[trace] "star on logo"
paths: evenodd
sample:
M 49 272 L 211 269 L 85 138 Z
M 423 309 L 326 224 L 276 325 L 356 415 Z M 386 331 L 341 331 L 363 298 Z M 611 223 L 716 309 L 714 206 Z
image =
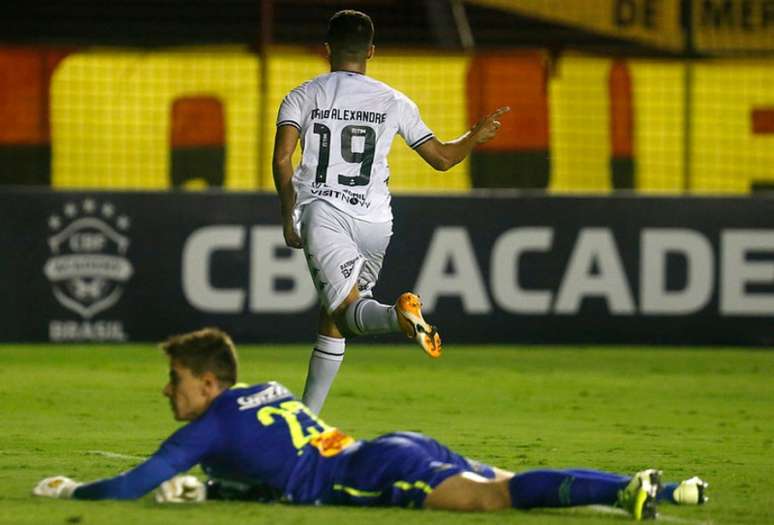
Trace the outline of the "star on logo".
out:
M 66 203 L 64 207 L 64 214 L 69 218 L 71 218 L 77 215 L 77 208 L 75 204 L 71 203 Z
M 62 223 L 60 217 L 57 215 L 53 215 L 49 217 L 48 224 L 51 229 L 55 230 L 60 228 Z
M 92 213 L 94 212 L 96 208 L 96 204 L 94 200 L 92 199 L 85 199 L 82 204 L 82 207 L 84 211 L 88 213 Z
M 115 212 L 115 208 L 112 204 L 108 203 L 104 203 L 102 207 L 102 215 L 107 218 L 109 218 L 113 216 Z
M 125 230 L 129 228 L 130 224 L 130 220 L 126 215 L 122 215 L 117 218 L 116 224 L 120 229 Z

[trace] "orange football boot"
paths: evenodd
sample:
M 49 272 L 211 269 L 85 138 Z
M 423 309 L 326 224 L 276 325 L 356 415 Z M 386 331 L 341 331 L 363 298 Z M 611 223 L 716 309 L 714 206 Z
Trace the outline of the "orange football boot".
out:
M 421 302 L 418 296 L 409 292 L 400 295 L 396 302 L 395 307 L 399 325 L 404 334 L 410 339 L 414 339 L 429 357 L 434 358 L 440 357 L 442 352 L 441 343 L 441 339 L 436 327 L 429 325 L 423 318 L 421 311 Z

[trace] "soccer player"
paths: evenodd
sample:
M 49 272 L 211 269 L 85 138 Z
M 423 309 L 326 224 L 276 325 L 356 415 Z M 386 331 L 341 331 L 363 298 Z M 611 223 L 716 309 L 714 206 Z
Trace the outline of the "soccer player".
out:
M 155 499 L 164 502 L 200 501 L 206 498 L 261 500 L 273 496 L 287 503 L 368 506 L 394 506 L 465 511 L 488 511 L 508 508 L 561 507 L 592 504 L 619 505 L 637 519 L 654 517 L 656 500 L 696 504 L 705 502 L 706 483 L 697 478 L 661 487 L 659 472 L 649 468 L 630 477 L 590 470 L 535 470 L 516 474 L 463 457 L 430 438 L 420 434 L 400 432 L 384 435 L 370 441 L 358 440 L 325 423 L 279 383 L 271 382 L 250 386 L 237 383 L 237 353 L 229 336 L 220 330 L 209 328 L 170 338 L 161 346 L 169 358 L 169 381 L 162 393 L 169 398 L 175 419 L 190 422 L 170 436 L 149 459 L 129 471 L 115 477 L 84 484 L 62 476 L 43 479 L 33 490 L 35 495 L 89 500 L 138 498 L 161 484 Z M 207 488 L 193 476 L 178 476 L 199 463 L 210 479 Z
M 273 176 L 280 200 L 284 235 L 287 247 L 304 249 L 309 269 L 321 302 L 317 339 L 310 360 L 303 400 L 313 411 L 319 413 L 344 356 L 346 337 L 368 334 L 402 333 L 416 341 L 429 357 L 440 357 L 441 339 L 436 328 L 424 321 L 419 298 L 412 293 L 403 293 L 393 305 L 381 304 L 372 298 L 372 290 L 377 280 L 392 232 L 392 216 L 388 186 L 389 172 L 387 157 L 396 132 L 435 170 L 445 171 L 464 160 L 475 146 L 493 139 L 500 125 L 498 117 L 510 109 L 505 106 L 484 118 L 465 134 L 453 141 L 440 142 L 423 122 L 416 104 L 403 94 L 383 83 L 366 76 L 366 63 L 374 54 L 372 20 L 360 11 L 344 10 L 336 13 L 329 21 L 326 44 L 331 72 L 316 77 L 292 90 L 284 99 L 279 109 L 273 157 Z M 300 140 L 302 150 L 301 161 L 294 171 L 292 157 Z

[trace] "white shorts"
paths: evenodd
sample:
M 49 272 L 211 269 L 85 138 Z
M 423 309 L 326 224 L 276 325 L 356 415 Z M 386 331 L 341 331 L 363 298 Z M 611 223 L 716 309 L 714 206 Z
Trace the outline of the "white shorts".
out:
M 370 296 L 377 281 L 392 233 L 392 221 L 375 223 L 360 220 L 344 213 L 323 201 L 317 200 L 304 205 L 297 213 L 299 233 L 302 239 L 309 269 L 321 302 L 328 312 L 333 312 L 344 300 L 356 284 L 361 296 Z

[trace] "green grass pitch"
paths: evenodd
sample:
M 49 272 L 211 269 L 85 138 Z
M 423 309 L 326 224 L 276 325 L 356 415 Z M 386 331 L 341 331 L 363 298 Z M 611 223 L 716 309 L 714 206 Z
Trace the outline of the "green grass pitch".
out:
M 697 474 L 710 481 L 710 501 L 705 507 L 660 506 L 661 520 L 668 523 L 758 524 L 774 523 L 774 352 L 765 350 L 648 348 L 580 348 L 479 346 L 449 347 L 441 360 L 428 360 L 411 345 L 385 346 L 352 343 L 322 416 L 324 420 L 362 439 L 397 429 L 425 432 L 462 453 L 499 466 L 518 470 L 539 467 L 588 467 L 626 473 L 653 466 L 663 469 L 665 478 L 677 480 Z M 324 508 L 216 502 L 194 505 L 156 505 L 149 496 L 137 502 L 88 502 L 43 500 L 29 495 L 34 483 L 44 477 L 61 473 L 83 481 L 113 475 L 136 464 L 177 427 L 160 392 L 167 378 L 166 362 L 154 345 L 109 346 L 0 345 L 0 402 L 2 418 L 0 437 L 0 524 L 211 524 L 440 523 L 608 524 L 627 522 L 629 518 L 592 509 L 511 511 L 489 514 L 463 514 L 395 509 Z M 241 352 L 241 380 L 253 383 L 275 378 L 300 393 L 310 350 L 306 346 L 243 346 Z

